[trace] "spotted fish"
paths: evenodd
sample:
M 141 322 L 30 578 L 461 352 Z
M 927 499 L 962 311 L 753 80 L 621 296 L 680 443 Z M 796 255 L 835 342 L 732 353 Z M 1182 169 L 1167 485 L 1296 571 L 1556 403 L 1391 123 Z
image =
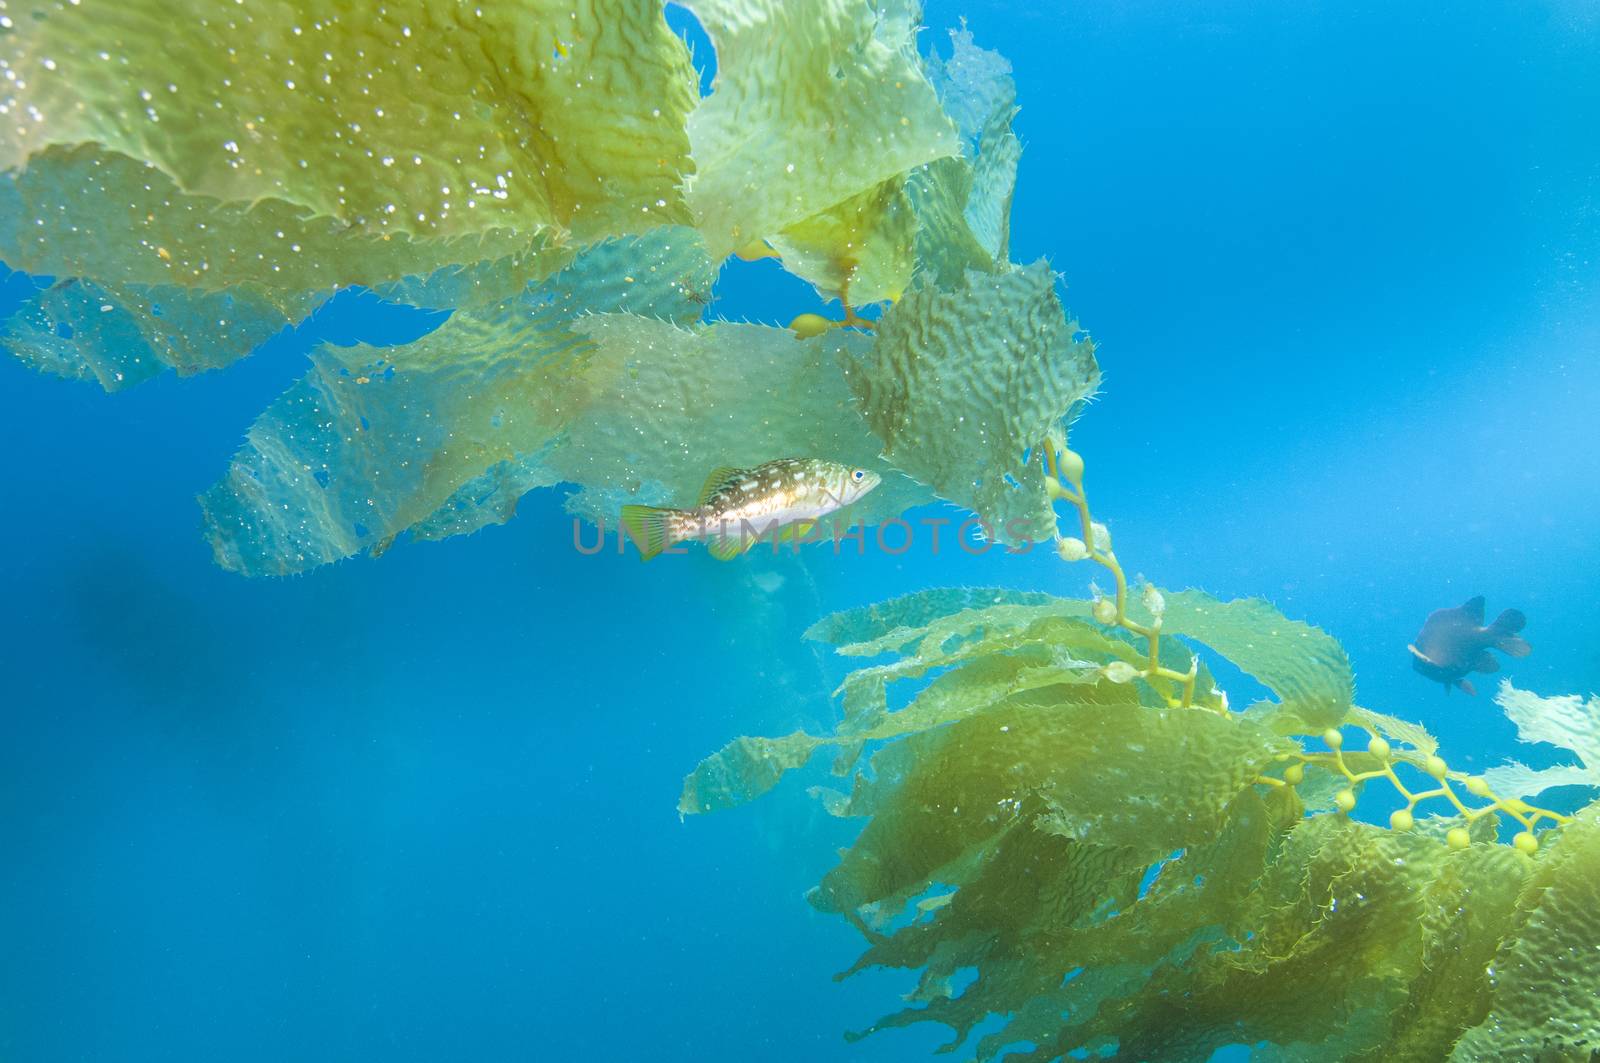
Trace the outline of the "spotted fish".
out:
M 1512 657 L 1526 657 L 1531 651 L 1530 645 L 1517 634 L 1525 625 L 1526 619 L 1520 611 L 1513 609 L 1504 610 L 1491 625 L 1484 627 L 1485 599 L 1478 595 L 1459 607 L 1437 610 L 1428 616 L 1414 643 L 1409 646 L 1415 670 L 1432 680 L 1443 683 L 1447 692 L 1456 685 L 1469 695 L 1477 693 L 1466 677 L 1470 672 L 1491 673 L 1499 670 L 1499 662 L 1490 651 L 1491 646 Z
M 739 556 L 763 536 L 772 533 L 779 539 L 805 534 L 818 518 L 852 503 L 878 486 L 882 478 L 875 472 L 821 459 L 787 458 L 744 469 L 725 467 L 712 471 L 694 508 L 680 509 L 632 505 L 622 507 L 621 522 L 646 561 L 678 542 L 703 539 L 712 555 L 724 561 Z

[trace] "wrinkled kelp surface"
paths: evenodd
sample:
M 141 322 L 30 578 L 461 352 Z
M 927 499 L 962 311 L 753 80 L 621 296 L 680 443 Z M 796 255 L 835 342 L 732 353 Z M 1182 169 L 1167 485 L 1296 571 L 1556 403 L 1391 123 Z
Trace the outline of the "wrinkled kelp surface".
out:
M 1298 735 L 1352 722 L 1429 757 L 1433 742 L 1421 728 L 1352 706 L 1351 671 L 1337 642 L 1256 599 L 1223 603 L 1195 591 L 1165 596 L 1161 659 L 1182 673 L 1193 655 L 1179 635 L 1223 653 L 1273 691 L 1274 699 L 1231 712 L 1202 671 L 1196 707 L 1172 708 L 1166 691 L 1145 680 L 1119 682 L 1114 664 L 1140 661 L 1137 640 L 1092 620 L 1087 603 L 1002 591 L 932 591 L 827 618 L 811 634 L 868 663 L 850 673 L 839 693 L 844 715 L 834 734 L 737 739 L 687 777 L 679 809 L 690 814 L 736 805 L 768 790 L 822 746 L 833 748 L 845 788 L 813 791 L 833 814 L 863 819 L 862 834 L 810 895 L 816 907 L 850 917 L 870 942 L 851 972 L 874 966 L 920 971 L 907 1005 L 871 1030 L 927 1021 L 948 1025 L 959 1045 L 987 1018 L 1004 1022 L 969 1045 L 976 1059 L 1057 1060 L 1075 1052 L 1133 1060 L 1203 1060 L 1222 1045 L 1245 1044 L 1262 1060 L 1584 1060 L 1599 1047 L 1600 802 L 1548 833 L 1534 857 L 1496 842 L 1493 812 L 1473 822 L 1471 844 L 1445 844 L 1459 817 L 1425 817 L 1411 830 L 1388 830 L 1330 812 L 1328 773 L 1306 762 L 1303 777 L 1283 769 L 1303 748 Z
M 717 80 L 702 99 L 688 52 L 653 0 L 398 3 L 337 13 L 304 0 L 56 3 L 9 2 L 1 28 L 0 260 L 42 278 L 40 292 L 0 328 L 0 344 L 39 370 L 125 389 L 170 368 L 184 374 L 225 367 L 350 284 L 453 314 L 435 333 L 397 348 L 317 348 L 305 376 L 261 414 L 223 476 L 200 500 L 218 562 L 243 574 L 288 574 L 391 545 L 397 538 L 436 539 L 507 520 L 525 491 L 571 482 L 573 512 L 604 521 L 623 503 L 684 504 L 713 467 L 817 455 L 898 474 L 843 519 L 878 520 L 939 496 L 975 510 L 1005 543 L 1038 536 L 1045 486 L 1020 458 L 1097 384 L 1093 350 L 1064 312 L 1050 268 L 1009 263 L 1007 221 L 1019 154 L 1008 64 L 958 31 L 948 57 L 918 55 L 915 5 L 858 0 L 696 0 L 688 5 L 716 46 Z M 803 341 L 776 327 L 719 321 L 708 312 L 720 263 L 734 251 L 779 257 L 785 268 L 850 306 L 890 299 L 877 330 L 838 329 Z

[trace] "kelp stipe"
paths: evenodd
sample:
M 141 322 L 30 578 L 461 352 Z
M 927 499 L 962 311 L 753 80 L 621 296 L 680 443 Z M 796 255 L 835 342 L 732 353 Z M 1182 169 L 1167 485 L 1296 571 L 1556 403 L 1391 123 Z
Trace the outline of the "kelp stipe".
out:
M 808 633 L 850 656 L 888 658 L 850 673 L 839 692 L 844 716 L 834 735 L 738 740 L 706 760 L 686 780 L 679 810 L 689 814 L 737 804 L 769 789 L 820 746 L 834 746 L 846 788 L 813 790 L 832 814 L 864 818 L 862 834 L 811 894 L 812 904 L 853 921 L 870 943 L 848 974 L 874 965 L 921 971 L 907 1006 L 858 1035 L 923 1021 L 953 1029 L 952 1050 L 993 1015 L 1005 1023 L 973 1044 L 975 1058 L 1044 1061 L 1077 1055 L 1201 1061 L 1226 1044 L 1252 1044 L 1256 1058 L 1427 1060 L 1576 1059 L 1600 1047 L 1600 970 L 1589 960 L 1600 946 L 1600 802 L 1570 817 L 1497 795 L 1480 779 L 1451 771 L 1424 728 L 1353 705 L 1350 667 L 1335 640 L 1255 599 L 1223 603 L 1198 592 L 1131 594 L 1107 534 L 1091 517 L 1079 458 L 1047 447 L 1053 499 L 1070 503 L 1081 537 L 1059 538 L 1063 558 L 1096 560 L 1110 571 L 1115 589 L 1089 603 L 1007 591 L 930 591 L 829 617 Z M 1177 636 L 1203 643 L 1261 681 L 1277 698 L 1233 712 L 1200 659 Z M 1387 829 L 1350 818 L 1360 786 L 1383 778 L 1406 801 Z M 903 707 L 891 710 L 890 687 L 935 674 Z M 1523 827 L 1512 846 L 1495 841 L 1502 815 Z M 1420 802 L 1443 799 L 1456 815 L 1417 817 Z M 1396 768 L 1433 780 L 1431 789 L 1410 789 Z M 1367 733 L 1367 750 L 1345 749 L 1347 729 Z M 1321 736 L 1327 751 L 1306 749 L 1299 736 Z

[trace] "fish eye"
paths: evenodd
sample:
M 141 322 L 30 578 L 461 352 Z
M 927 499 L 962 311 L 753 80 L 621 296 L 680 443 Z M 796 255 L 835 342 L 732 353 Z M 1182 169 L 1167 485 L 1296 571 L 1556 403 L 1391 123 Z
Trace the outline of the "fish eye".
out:
M 852 480 L 859 482 L 863 480 L 865 475 L 865 470 L 857 469 L 851 473 Z

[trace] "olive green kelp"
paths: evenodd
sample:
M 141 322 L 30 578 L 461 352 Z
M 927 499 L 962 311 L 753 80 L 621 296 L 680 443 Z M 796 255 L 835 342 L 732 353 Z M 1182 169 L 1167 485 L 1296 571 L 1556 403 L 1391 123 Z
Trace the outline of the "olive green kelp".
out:
M 410 538 L 436 539 L 507 520 L 525 491 L 571 482 L 571 511 L 604 522 L 624 503 L 682 504 L 714 467 L 813 454 L 898 473 L 841 520 L 878 520 L 940 497 L 977 511 L 1000 541 L 1020 542 L 1045 511 L 1045 486 L 1020 457 L 1098 383 L 1092 347 L 1066 316 L 1051 269 L 1008 262 L 1006 230 L 1018 156 L 1010 68 L 957 32 L 948 60 L 916 53 L 917 5 L 899 0 L 692 0 L 688 5 L 716 46 L 714 89 L 702 99 L 687 49 L 655 0 L 402 1 L 338 12 L 308 1 L 8 0 L 1 25 L 0 260 L 42 279 L 37 294 L 0 327 L 0 343 L 37 369 L 119 390 L 171 369 L 187 374 L 225 367 L 350 284 L 454 314 L 430 336 L 392 349 L 318 347 L 307 374 L 260 415 L 221 480 L 200 499 L 218 563 L 249 575 L 296 573 Z M 847 298 L 846 316 L 803 341 L 787 330 L 712 317 L 718 266 L 730 252 L 775 256 L 825 296 Z M 852 306 L 890 299 L 876 337 Z
M 1160 677 L 1129 679 L 1149 648 L 1117 627 L 1096 622 L 1089 604 L 1005 591 L 932 591 L 828 618 L 810 633 L 872 663 L 851 672 L 840 691 L 844 718 L 833 735 L 736 740 L 687 777 L 679 810 L 694 814 L 737 804 L 764 792 L 826 745 L 847 788 L 814 790 L 833 814 L 864 819 L 863 832 L 810 896 L 817 908 L 850 917 L 870 943 L 850 972 L 878 965 L 921 972 L 906 1006 L 871 1029 L 934 1021 L 954 1030 L 952 1050 L 989 1019 L 969 1052 L 979 1060 L 1204 1060 L 1223 1045 L 1250 1045 L 1252 1058 L 1322 1060 L 1574 1060 L 1600 1049 L 1600 802 L 1523 848 L 1495 844 L 1495 812 L 1478 815 L 1465 836 L 1445 841 L 1463 818 L 1430 817 L 1390 830 L 1325 811 L 1329 754 L 1310 752 L 1295 735 L 1348 724 L 1371 732 L 1373 745 L 1338 762 L 1358 778 L 1380 761 L 1421 774 L 1446 771 L 1422 729 L 1352 706 L 1350 669 L 1332 638 L 1257 601 L 1222 603 L 1197 592 L 1146 596 L 1162 610 L 1160 660 L 1180 674 L 1195 661 L 1183 638 L 1205 643 L 1260 679 L 1276 697 L 1236 713 L 1198 667 L 1195 704 L 1177 708 Z

